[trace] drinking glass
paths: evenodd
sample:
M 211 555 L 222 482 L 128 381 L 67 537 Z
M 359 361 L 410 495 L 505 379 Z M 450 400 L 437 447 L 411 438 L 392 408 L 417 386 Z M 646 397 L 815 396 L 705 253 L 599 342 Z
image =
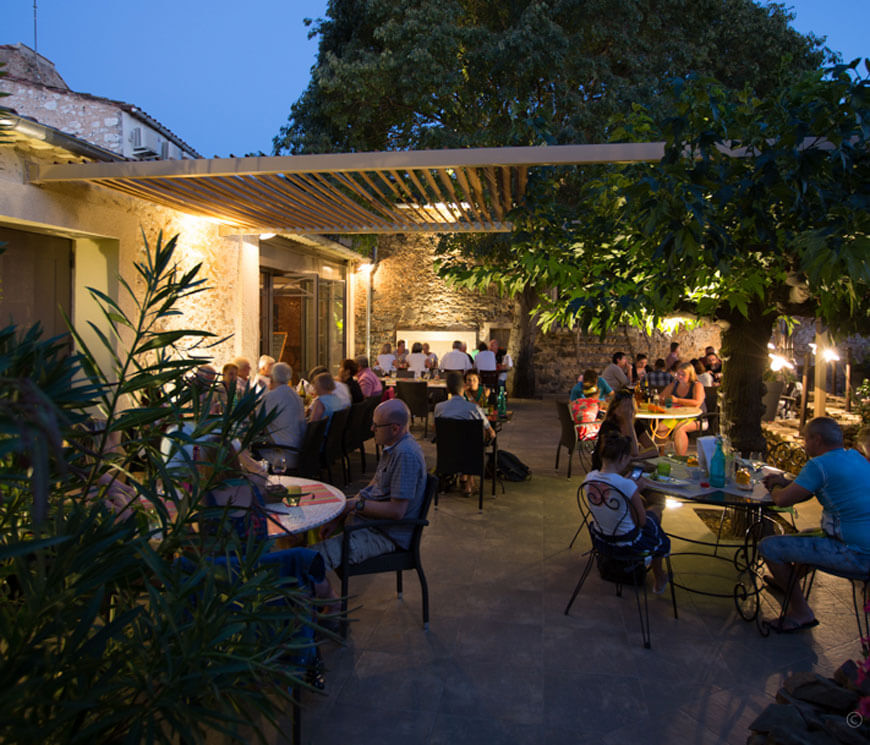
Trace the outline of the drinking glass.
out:
M 273 465 L 273 472 L 280 475 L 285 473 L 287 467 L 286 460 L 282 455 Z

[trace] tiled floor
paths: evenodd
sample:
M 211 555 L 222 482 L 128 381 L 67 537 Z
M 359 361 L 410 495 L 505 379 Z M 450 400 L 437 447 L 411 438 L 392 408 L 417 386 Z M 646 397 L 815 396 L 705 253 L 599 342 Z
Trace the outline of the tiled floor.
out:
M 485 500 L 483 515 L 478 513 L 475 500 L 445 494 L 424 535 L 424 560 L 431 593 L 430 631 L 422 630 L 419 586 L 415 576 L 406 576 L 404 599 L 397 600 L 393 575 L 353 578 L 350 589 L 358 606 L 346 648 L 330 643 L 323 648 L 328 671 L 326 696 L 305 695 L 303 742 L 323 745 L 338 743 L 493 745 L 612 743 L 745 743 L 748 723 L 771 701 L 785 675 L 807 669 L 830 675 L 842 662 L 861 653 L 847 582 L 820 576 L 812 603 L 822 624 L 802 634 L 762 638 L 754 625 L 740 620 L 730 600 L 709 598 L 678 591 L 679 620 L 674 620 L 668 595 L 651 597 L 652 650 L 642 649 L 633 591 L 620 598 L 593 571 L 568 617 L 562 613 L 585 560 L 588 537 L 567 549 L 579 521 L 575 496 L 582 475 L 576 459 L 570 480 L 553 469 L 559 427 L 552 401 L 512 401 L 515 417 L 501 435 L 501 447 L 519 455 L 534 471 L 530 482 L 505 484 L 506 493 Z M 674 572 L 702 585 L 731 589 L 734 575 L 724 561 L 698 566 L 676 557 Z M 706 528 L 689 506 L 666 511 L 665 526 L 684 534 L 705 535 Z M 799 527 L 818 523 L 818 507 L 800 509 Z M 434 466 L 434 446 L 422 442 L 430 466 Z

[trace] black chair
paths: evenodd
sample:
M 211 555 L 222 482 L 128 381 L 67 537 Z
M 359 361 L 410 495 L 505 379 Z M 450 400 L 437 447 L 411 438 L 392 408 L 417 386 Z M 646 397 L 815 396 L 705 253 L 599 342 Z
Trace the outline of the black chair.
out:
M 435 472 L 440 477 L 456 474 L 476 475 L 480 477 L 479 494 L 479 511 L 483 510 L 484 479 L 486 471 L 486 448 L 483 431 L 484 427 L 483 422 L 478 419 L 464 420 L 436 417 L 435 421 L 437 458 Z M 497 463 L 497 447 L 493 438 L 493 462 Z M 493 473 L 492 486 L 492 494 L 495 495 L 495 476 Z M 438 494 L 435 498 L 436 509 L 438 504 Z
M 329 484 L 333 482 L 332 465 L 337 461 L 341 461 L 342 486 L 346 485 L 343 460 L 344 454 L 344 434 L 350 414 L 350 407 L 333 412 L 330 419 L 321 455 L 321 468 L 327 470 Z
M 617 596 L 622 597 L 622 586 L 630 583 L 634 588 L 641 627 L 643 646 L 649 650 L 651 646 L 648 601 L 646 581 L 647 564 L 651 554 L 633 550 L 629 547 L 617 545 L 620 535 L 616 531 L 626 518 L 630 518 L 634 525 L 638 525 L 637 516 L 630 498 L 617 488 L 604 481 L 587 481 L 578 488 L 577 499 L 582 519 L 581 528 L 585 525 L 592 545 L 585 555 L 589 557 L 564 613 L 568 615 L 573 604 L 591 570 L 593 562 L 597 562 L 603 579 L 615 583 Z M 604 509 L 613 510 L 612 529 L 603 528 L 596 520 L 589 503 Z M 674 614 L 678 618 L 670 556 L 665 557 Z
M 571 462 L 578 440 L 574 423 L 570 411 L 568 402 L 564 401 L 556 401 L 555 403 L 561 428 L 560 439 L 557 449 L 555 465 L 555 469 L 559 470 L 559 463 L 561 448 L 564 447 L 568 450 L 568 464 L 567 477 L 571 478 Z
M 401 369 L 395 371 L 395 379 L 414 379 L 415 375 L 414 371 L 406 369 Z
M 367 399 L 351 405 L 347 424 L 344 431 L 343 452 L 343 460 L 347 481 L 351 480 L 350 454 L 356 450 L 360 450 L 361 464 L 361 473 L 365 473 L 366 468 L 364 443 L 365 439 L 366 419 L 371 407 Z M 371 431 L 371 424 L 369 419 L 368 431 Z
M 321 475 L 321 453 L 323 448 L 326 430 L 327 420 L 324 419 L 308 423 L 301 445 L 296 447 L 277 444 L 267 440 L 257 442 L 252 448 L 255 457 L 259 457 L 260 451 L 265 450 L 283 451 L 288 453 L 296 453 L 297 466 L 286 469 L 286 474 L 306 478 L 319 479 Z M 274 473 L 274 470 L 270 464 L 270 471 Z
M 342 617 L 346 619 L 348 591 L 348 580 L 352 576 L 396 571 L 397 597 L 402 598 L 402 571 L 413 569 L 417 572 L 421 587 L 424 630 L 429 628 L 429 605 L 428 586 L 423 570 L 420 553 L 423 528 L 429 524 L 427 517 L 432 500 L 438 489 L 438 479 L 431 475 L 427 475 L 423 501 L 417 518 L 406 518 L 398 520 L 367 520 L 346 525 L 344 529 L 342 548 L 342 564 L 336 568 L 336 574 L 341 578 L 341 603 Z M 356 530 L 364 528 L 386 528 L 400 526 L 413 526 L 413 532 L 408 550 L 397 547 L 394 551 L 367 559 L 357 564 L 351 564 L 347 561 L 350 554 L 350 536 Z M 347 621 L 345 619 L 342 629 L 345 637 L 347 632 Z
M 427 391 L 428 387 L 426 381 L 413 381 L 397 380 L 396 387 L 396 393 L 397 397 L 406 403 L 411 413 L 411 424 L 413 427 L 413 417 L 424 417 L 424 437 L 428 436 L 429 405 Z

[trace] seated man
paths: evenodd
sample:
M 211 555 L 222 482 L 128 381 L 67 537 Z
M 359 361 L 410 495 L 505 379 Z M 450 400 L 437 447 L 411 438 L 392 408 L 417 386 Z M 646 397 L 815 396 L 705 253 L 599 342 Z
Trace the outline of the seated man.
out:
M 764 483 L 778 507 L 787 507 L 809 499 L 815 495 L 823 507 L 821 527 L 824 535 L 769 536 L 760 541 L 759 550 L 769 566 L 776 584 L 787 589 L 794 565 L 806 564 L 839 572 L 870 573 L 870 501 L 867 490 L 870 479 L 870 463 L 857 451 L 844 449 L 842 430 L 832 418 L 818 417 L 809 422 L 805 434 L 805 447 L 810 459 L 795 479 L 790 481 L 780 474 L 765 476 Z M 769 621 L 770 628 L 779 633 L 788 633 L 812 627 L 818 623 L 801 590 L 796 582 L 788 600 L 786 617 Z
M 377 444 L 383 448 L 382 456 L 371 482 L 354 497 L 349 498 L 342 513 L 334 520 L 320 528 L 321 542 L 313 546 L 323 557 L 327 567 L 333 569 L 341 564 L 342 535 L 332 536 L 338 526 L 348 520 L 355 521 L 412 518 L 418 517 L 423 501 L 427 474 L 425 460 L 420 446 L 409 432 L 410 412 L 406 404 L 397 398 L 379 404 L 374 412 L 372 426 Z M 380 529 L 374 528 L 354 531 L 351 535 L 349 563 L 355 564 L 377 555 L 391 552 L 398 548 L 409 549 L 413 530 L 411 526 Z
M 466 399 L 463 395 L 464 381 L 462 374 L 454 371 L 447 374 L 446 381 L 446 389 L 451 398 L 436 405 L 434 411 L 435 418 L 444 418 L 466 420 L 481 420 L 483 424 L 484 441 L 488 442 L 493 438 L 494 434 L 491 424 L 481 408 L 475 403 Z M 463 493 L 469 496 L 474 492 L 474 480 L 472 476 L 463 474 L 460 480 L 463 486 Z
M 469 357 L 462 350 L 463 343 L 459 340 L 453 341 L 452 350 L 443 356 L 441 362 L 441 367 L 442 371 L 447 372 L 454 370 L 464 372 L 472 367 L 472 363 Z
M 613 391 L 617 392 L 630 386 L 629 375 L 631 364 L 630 358 L 622 352 L 617 352 L 612 355 L 612 362 L 601 372 L 601 376 Z
M 292 377 L 292 369 L 287 363 L 279 362 L 271 366 L 271 376 L 269 380 L 269 389 L 261 400 L 261 407 L 267 411 L 276 410 L 276 417 L 267 425 L 266 435 L 271 442 L 290 448 L 300 449 L 305 434 L 306 428 L 302 399 L 289 384 Z M 273 467 L 280 463 L 286 467 L 292 468 L 296 466 L 299 454 L 293 450 L 277 449 L 262 449 L 261 454 Z

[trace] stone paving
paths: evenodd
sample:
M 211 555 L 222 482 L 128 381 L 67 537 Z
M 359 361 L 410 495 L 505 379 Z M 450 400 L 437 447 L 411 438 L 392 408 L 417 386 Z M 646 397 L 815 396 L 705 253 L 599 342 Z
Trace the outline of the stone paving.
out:
M 643 649 L 633 592 L 628 588 L 622 599 L 593 571 L 568 617 L 562 613 L 585 560 L 588 536 L 567 548 L 579 522 L 575 493 L 583 475 L 575 455 L 572 478 L 567 480 L 563 451 L 560 473 L 553 470 L 559 428 L 553 401 L 511 401 L 514 417 L 500 436 L 501 447 L 515 453 L 534 470 L 531 481 L 509 484 L 493 500 L 488 491 L 482 515 L 473 500 L 445 493 L 424 534 L 424 563 L 430 586 L 431 622 L 429 631 L 422 630 L 419 586 L 415 576 L 406 575 L 404 599 L 396 599 L 394 575 L 352 578 L 354 620 L 346 647 L 326 643 L 327 689 L 324 696 L 305 695 L 303 742 L 320 745 L 362 743 L 414 745 L 627 743 L 744 743 L 750 723 L 772 700 L 786 674 L 811 670 L 827 675 L 861 651 L 847 581 L 819 576 L 812 601 L 821 625 L 801 634 L 761 637 L 755 625 L 740 619 L 731 600 L 710 598 L 678 590 L 679 620 L 673 618 L 669 595 L 651 597 L 652 650 Z M 673 568 L 684 583 L 729 592 L 735 574 L 727 563 L 676 557 Z M 665 512 L 665 527 L 681 534 L 712 537 L 690 505 Z M 817 526 L 819 510 L 815 503 L 800 507 L 798 527 Z M 421 441 L 430 466 L 434 466 L 434 445 Z M 768 614 L 774 610 L 765 592 Z M 422 439 L 422 426 L 413 432 Z

